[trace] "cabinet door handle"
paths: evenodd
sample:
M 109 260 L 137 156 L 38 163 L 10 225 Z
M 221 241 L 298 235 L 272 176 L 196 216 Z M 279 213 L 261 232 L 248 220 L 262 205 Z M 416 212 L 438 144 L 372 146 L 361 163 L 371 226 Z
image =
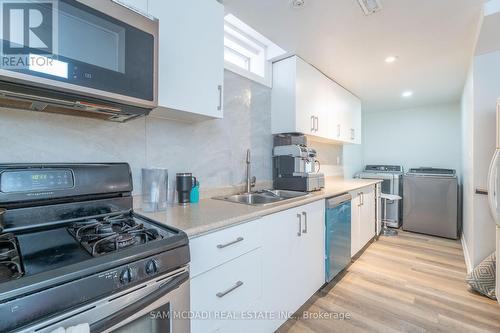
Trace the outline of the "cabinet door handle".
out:
M 235 285 L 227 290 L 222 292 L 219 292 L 215 295 L 220 298 L 221 298 L 232 292 L 242 286 L 243 286 L 244 283 L 241 281 L 237 281 Z
M 236 240 L 229 242 L 225 244 L 221 244 L 217 245 L 218 250 L 219 249 L 222 249 L 230 246 L 243 241 L 245 239 L 242 237 L 238 237 Z
M 319 131 L 319 117 L 315 117 L 316 119 L 316 132 Z
M 311 116 L 311 132 L 314 132 L 315 130 L 315 116 Z
M 308 230 L 307 214 L 306 212 L 302 212 L 302 214 L 304 217 L 304 229 L 302 231 L 303 234 L 307 234 Z
M 351 140 L 355 140 L 355 129 L 351 129 Z
M 358 192 L 358 207 L 361 207 L 362 205 L 362 192 Z
M 361 196 L 361 206 L 364 206 L 364 194 L 362 191 Z
M 222 85 L 218 85 L 219 99 L 219 104 L 217 108 L 218 111 L 221 111 L 222 109 L 222 100 L 223 92 Z
M 298 219 L 299 223 L 299 227 L 297 235 L 300 237 L 302 236 L 302 216 L 301 214 L 297 214 Z

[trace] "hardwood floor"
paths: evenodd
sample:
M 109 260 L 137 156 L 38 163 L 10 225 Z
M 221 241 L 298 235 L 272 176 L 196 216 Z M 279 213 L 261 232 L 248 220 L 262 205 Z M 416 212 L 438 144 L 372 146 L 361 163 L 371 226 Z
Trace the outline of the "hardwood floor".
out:
M 381 237 L 367 248 L 360 258 L 350 266 L 341 280 L 332 287 L 328 286 L 316 295 L 301 309 L 310 315 L 326 314 L 326 319 L 303 318 L 290 320 L 278 331 L 279 333 L 384 332 L 500 332 L 500 307 L 497 302 L 478 295 L 470 291 L 465 281 L 466 269 L 462 249 L 460 242 L 400 231 L 397 237 Z M 343 320 L 327 317 L 333 313 L 348 313 L 352 318 Z

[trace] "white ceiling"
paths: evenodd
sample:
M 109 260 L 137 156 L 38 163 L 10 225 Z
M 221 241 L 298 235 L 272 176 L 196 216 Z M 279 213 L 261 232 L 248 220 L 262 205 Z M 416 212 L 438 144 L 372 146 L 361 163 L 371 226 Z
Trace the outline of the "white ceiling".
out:
M 224 0 L 226 11 L 232 13 L 283 48 L 300 56 L 361 98 L 367 111 L 386 111 L 411 108 L 433 104 L 459 101 L 468 69 L 481 12 L 482 0 L 382 0 L 383 10 L 370 16 L 365 16 L 356 0 L 306 0 L 306 5 L 299 9 L 290 8 L 290 0 Z M 399 60 L 390 66 L 383 60 L 390 55 L 399 55 Z M 406 90 L 414 91 L 413 97 L 404 100 L 400 94 Z

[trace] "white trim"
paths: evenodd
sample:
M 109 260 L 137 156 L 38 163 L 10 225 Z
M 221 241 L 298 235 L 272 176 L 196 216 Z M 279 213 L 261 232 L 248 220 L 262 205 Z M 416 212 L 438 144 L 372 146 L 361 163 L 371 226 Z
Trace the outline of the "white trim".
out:
M 267 66 L 266 72 L 268 73 L 265 78 L 244 69 L 240 67 L 229 62 L 225 61 L 225 66 L 224 64 L 225 69 L 248 79 L 254 81 L 267 87 L 272 88 L 272 71 L 269 69 L 273 66 L 270 62 Z
M 472 270 L 472 263 L 470 257 L 469 251 L 467 247 L 467 244 L 464 233 L 462 231 L 461 242 L 462 246 L 464 255 L 465 262 L 467 270 L 467 273 L 470 273 Z
M 484 16 L 487 16 L 495 14 L 499 12 L 500 12 L 500 1 L 498 0 L 490 0 L 484 4 Z
M 240 68 L 237 63 L 232 63 L 230 58 L 225 59 L 225 69 L 270 88 L 272 88 L 272 59 L 287 53 L 285 51 L 273 43 L 268 39 L 230 13 L 227 13 L 224 19 L 224 42 L 225 46 L 249 58 L 249 68 Z

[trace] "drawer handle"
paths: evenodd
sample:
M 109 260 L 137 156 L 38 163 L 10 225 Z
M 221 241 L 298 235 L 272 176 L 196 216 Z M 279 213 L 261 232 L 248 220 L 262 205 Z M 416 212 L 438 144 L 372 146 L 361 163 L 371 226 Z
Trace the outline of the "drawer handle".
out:
M 307 215 L 307 213 L 306 212 L 302 212 L 302 214 L 304 218 L 304 229 L 302 231 L 303 234 L 307 234 L 308 230 Z
M 244 238 L 242 237 L 238 237 L 237 239 L 231 242 L 225 244 L 221 244 L 217 245 L 218 250 L 219 249 L 222 249 L 230 246 L 240 242 L 244 240 Z
M 302 235 L 302 216 L 301 214 L 297 214 L 298 221 L 299 223 L 299 227 L 297 235 L 299 237 L 303 236 Z
M 243 282 L 241 281 L 237 281 L 235 285 L 227 290 L 223 292 L 219 292 L 215 295 L 220 298 L 221 298 L 232 292 L 242 286 L 243 286 Z
M 217 109 L 219 111 L 223 110 L 222 109 L 222 105 L 223 103 L 222 99 L 223 93 L 222 85 L 218 85 L 218 89 L 219 97 L 219 103 Z

